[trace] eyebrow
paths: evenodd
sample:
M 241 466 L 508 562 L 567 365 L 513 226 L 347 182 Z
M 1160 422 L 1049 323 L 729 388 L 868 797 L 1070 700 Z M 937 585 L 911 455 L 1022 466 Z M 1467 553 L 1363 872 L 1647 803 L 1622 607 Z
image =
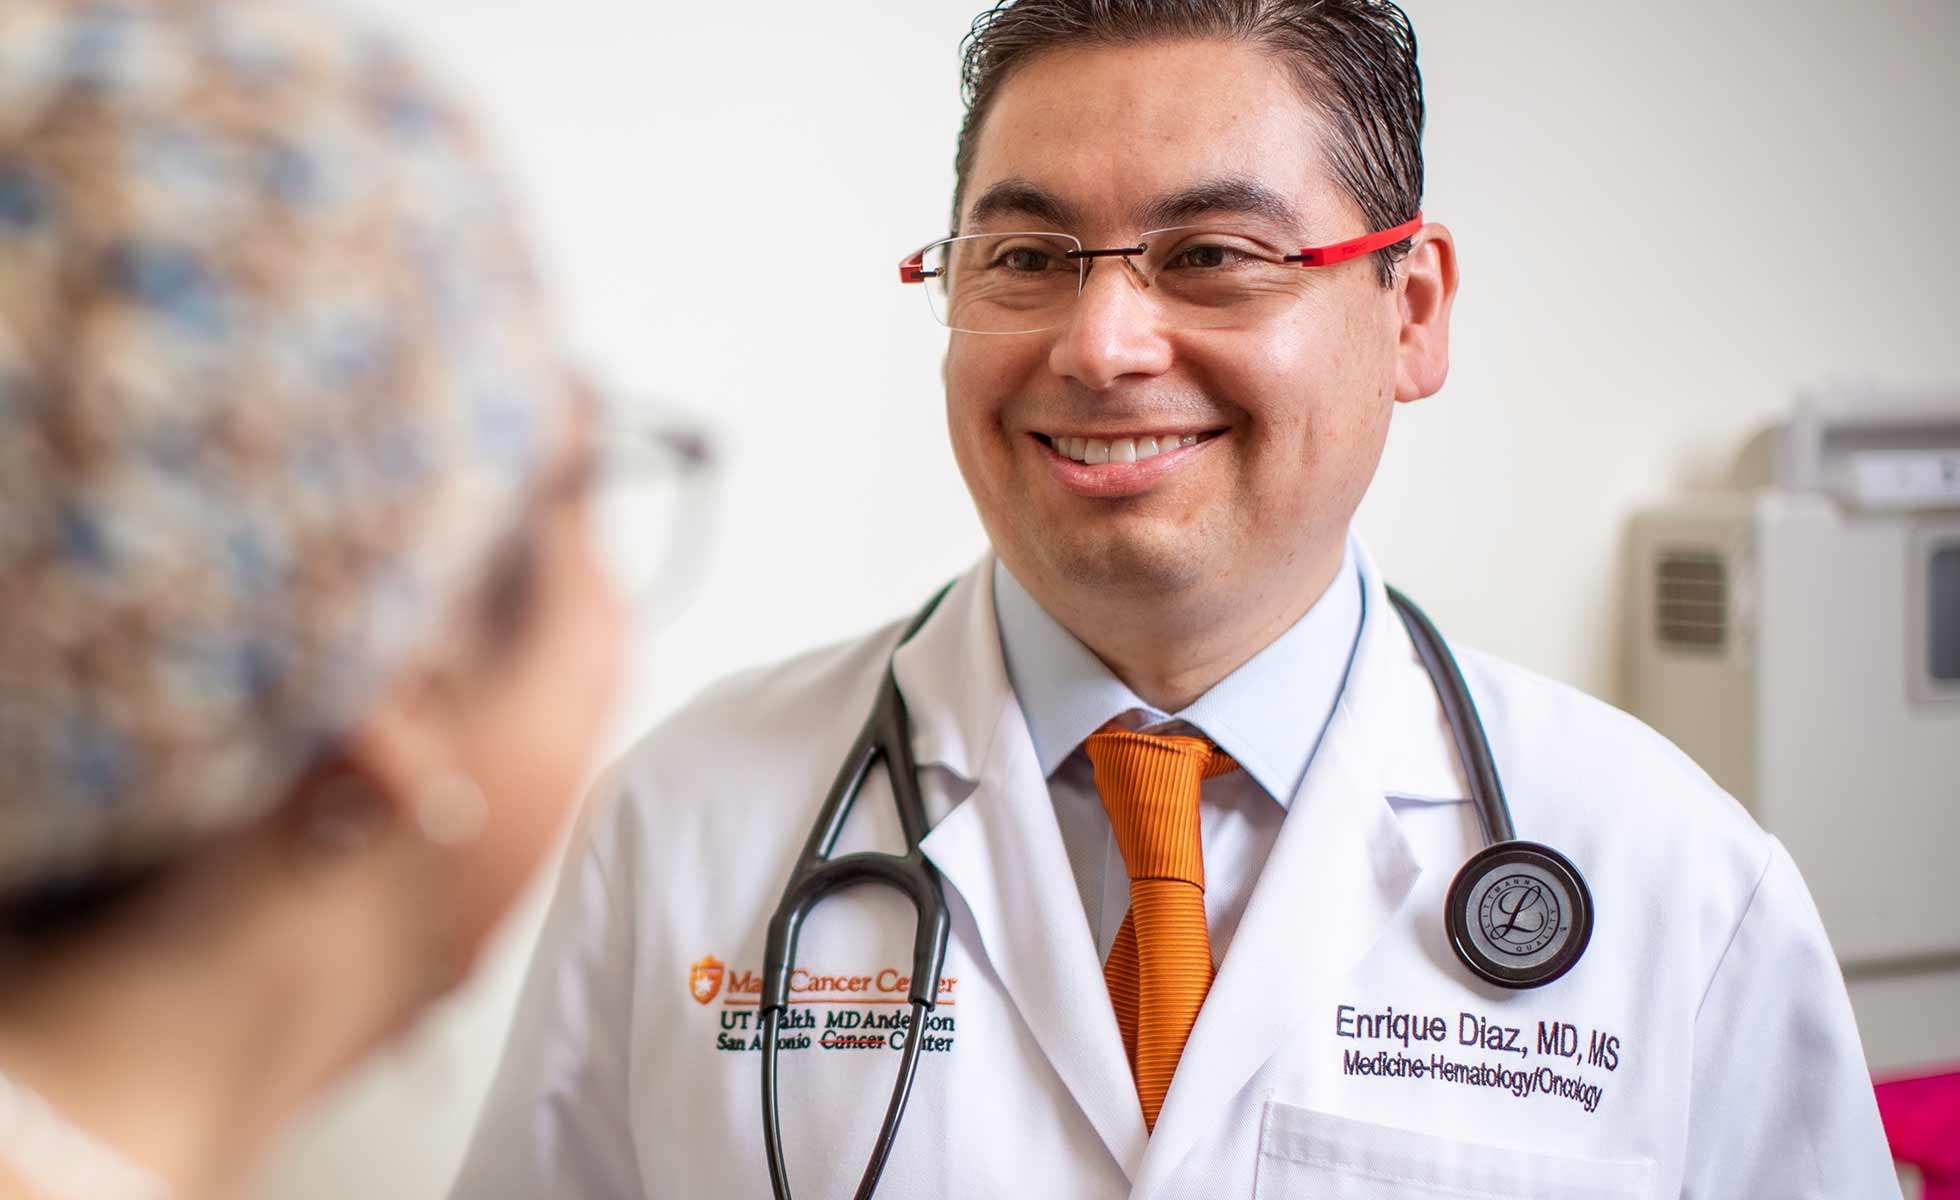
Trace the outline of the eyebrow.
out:
M 1212 179 L 1157 197 L 1138 209 L 1139 228 L 1167 228 L 1207 215 L 1257 216 L 1294 234 L 1302 228 L 1299 216 L 1290 203 L 1276 191 L 1252 179 L 1237 176 Z M 1080 224 L 1075 207 L 1023 178 L 1008 178 L 987 187 L 974 204 L 967 224 L 975 227 L 997 218 L 1010 215 L 1045 222 L 1061 230 L 1076 230 Z
M 1074 229 L 1079 223 L 1073 206 L 1024 179 L 1010 178 L 999 181 L 987 188 L 974 203 L 968 223 L 978 225 L 1005 215 L 1023 216 L 1046 222 L 1061 229 Z
M 1279 193 L 1252 179 L 1241 177 L 1224 177 L 1206 181 L 1150 201 L 1138 212 L 1144 228 L 1164 228 L 1187 222 L 1194 218 L 1209 215 L 1256 216 L 1282 227 L 1291 235 L 1301 229 L 1299 217 L 1293 208 Z

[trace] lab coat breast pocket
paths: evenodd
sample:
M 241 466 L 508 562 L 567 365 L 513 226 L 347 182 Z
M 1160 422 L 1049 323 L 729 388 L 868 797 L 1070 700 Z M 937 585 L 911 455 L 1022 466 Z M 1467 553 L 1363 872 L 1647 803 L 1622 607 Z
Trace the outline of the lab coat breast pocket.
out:
M 1255 1200 L 1380 1200 L 1447 1197 L 1474 1200 L 1629 1200 L 1651 1196 L 1656 1165 L 1650 1160 L 1615 1161 L 1567 1157 L 1471 1143 L 1359 1121 L 1269 1100 L 1263 1115 L 1254 1191 Z

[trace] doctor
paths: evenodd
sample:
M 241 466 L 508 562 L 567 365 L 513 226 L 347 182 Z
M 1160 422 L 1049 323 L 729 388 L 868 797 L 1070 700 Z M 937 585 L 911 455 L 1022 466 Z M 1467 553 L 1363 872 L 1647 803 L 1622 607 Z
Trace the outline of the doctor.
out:
M 910 1102 L 878 1194 L 887 1197 L 1865 1197 L 1897 1195 L 1848 1001 L 1815 910 L 1786 852 L 1681 754 L 1631 719 L 1570 689 L 1458 647 L 1522 836 L 1560 848 L 1589 881 L 1595 922 L 1585 957 L 1546 987 L 1513 991 L 1480 981 L 1450 951 L 1444 892 L 1483 840 L 1434 690 L 1350 521 L 1378 463 L 1392 410 L 1443 386 L 1458 262 L 1446 227 L 1421 223 L 1423 98 L 1407 18 L 1386 0 L 1153 1 L 1026 0 L 983 17 L 966 51 L 969 110 L 955 161 L 957 242 L 906 261 L 951 334 L 943 373 L 955 455 L 994 545 L 895 655 L 902 624 L 719 685 L 648 736 L 605 781 L 560 887 L 457 1197 L 767 1197 L 758 1079 L 764 928 L 889 661 L 905 703 L 951 934 Z M 893 892 L 870 889 L 836 895 L 805 927 L 778 1042 L 787 1176 L 799 1198 L 853 1194 L 903 1050 L 914 915 Z M 839 850 L 900 844 L 888 783 L 874 770 Z M 1316 266 L 1284 257 L 1407 226 L 1394 245 Z

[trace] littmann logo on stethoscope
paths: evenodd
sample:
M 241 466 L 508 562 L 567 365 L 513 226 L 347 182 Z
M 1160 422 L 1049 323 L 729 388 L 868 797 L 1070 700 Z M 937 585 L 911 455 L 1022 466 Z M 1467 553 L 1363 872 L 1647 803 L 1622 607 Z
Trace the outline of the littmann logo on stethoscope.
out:
M 1543 880 L 1525 873 L 1504 876 L 1489 886 L 1479 907 L 1479 924 L 1490 945 L 1499 952 L 1516 957 L 1532 955 L 1549 943 L 1560 930 L 1560 911 L 1556 899 Z
M 1488 847 L 1468 860 L 1450 887 L 1445 910 L 1445 925 L 1460 960 L 1485 981 L 1509 988 L 1539 987 L 1558 979 L 1578 961 L 1591 937 L 1593 918 L 1590 894 L 1576 868 L 1561 854 L 1541 844 L 1508 839 Z

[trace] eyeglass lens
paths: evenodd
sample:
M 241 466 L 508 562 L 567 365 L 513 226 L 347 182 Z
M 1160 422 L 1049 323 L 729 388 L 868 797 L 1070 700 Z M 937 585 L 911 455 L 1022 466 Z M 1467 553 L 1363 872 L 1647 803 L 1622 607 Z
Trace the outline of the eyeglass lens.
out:
M 1140 236 L 1122 253 L 1085 256 L 1081 243 L 1072 236 L 1045 231 L 970 235 L 946 239 L 926 249 L 924 258 L 928 299 L 937 320 L 957 331 L 1000 334 L 1044 331 L 1067 323 L 1086 283 L 1099 269 L 1129 274 L 1163 322 L 1176 328 L 1230 328 L 1255 324 L 1310 285 L 1303 270 L 1286 260 L 1269 235 L 1245 229 L 1205 226 L 1157 230 Z
M 640 411 L 634 419 L 614 419 L 601 430 L 605 469 L 594 507 L 594 529 L 602 554 L 618 587 L 650 630 L 666 625 L 683 609 L 699 580 L 713 540 L 716 480 L 711 446 L 700 430 Z

